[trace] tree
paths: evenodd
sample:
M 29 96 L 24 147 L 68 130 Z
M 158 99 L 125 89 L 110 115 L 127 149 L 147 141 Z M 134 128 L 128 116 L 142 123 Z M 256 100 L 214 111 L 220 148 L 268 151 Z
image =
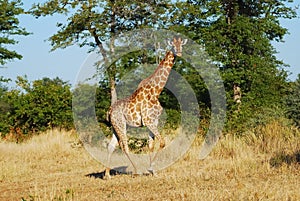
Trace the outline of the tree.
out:
M 22 57 L 21 55 L 16 52 L 12 50 L 10 50 L 5 46 L 13 45 L 17 43 L 17 41 L 16 40 L 11 38 L 11 36 L 16 35 L 25 35 L 25 36 L 29 34 L 25 29 L 19 26 L 19 21 L 17 17 L 19 15 L 24 13 L 24 11 L 21 7 L 22 5 L 21 0 L 15 0 L 11 1 L 7 0 L 1 0 L 0 3 L 0 57 L 0 65 L 4 65 L 7 61 L 10 61 L 14 59 L 21 59 Z
M 296 16 L 295 10 L 287 6 L 285 0 L 263 1 L 241 0 L 226 0 L 222 1 L 216 0 L 196 1 L 192 0 L 185 2 L 179 1 L 177 4 L 176 15 L 174 13 L 173 28 L 188 35 L 193 39 L 204 45 L 207 51 L 218 66 L 221 72 L 227 94 L 229 120 L 233 120 L 235 126 L 255 117 L 256 114 L 261 113 L 263 107 L 271 107 L 282 103 L 282 97 L 286 89 L 286 81 L 287 75 L 283 68 L 286 65 L 274 57 L 275 50 L 271 44 L 271 41 L 282 41 L 283 36 L 287 34 L 287 30 L 280 25 L 279 18 L 292 18 Z M 241 99 L 234 99 L 234 95 L 238 88 L 241 95 Z M 187 26 L 179 26 L 184 22 Z
M 50 128 L 60 128 L 69 129 L 73 127 L 72 108 L 71 110 L 72 102 L 72 95 L 70 89 L 70 85 L 58 78 L 53 79 L 45 78 L 31 82 L 30 84 L 26 77 L 18 77 L 16 83 L 20 89 L 15 89 L 6 92 L 2 99 L 9 106 L 9 110 L 5 114 L 6 123 L 5 128 L 6 133 L 8 132 L 8 128 L 14 131 L 19 130 L 25 134 L 35 132 L 44 131 Z
M 103 66 L 106 70 L 106 82 L 100 83 L 110 87 L 111 105 L 116 99 L 116 83 L 126 70 L 144 61 L 139 59 L 133 62 L 124 58 L 117 62 L 110 61 L 111 56 L 120 50 L 114 36 L 125 32 L 145 27 L 160 28 L 168 28 L 184 34 L 200 44 L 203 44 L 211 59 L 220 69 L 227 93 L 229 119 L 233 127 L 239 125 L 241 121 L 247 121 L 251 119 L 257 119 L 263 108 L 282 107 L 282 96 L 286 91 L 286 72 L 282 69 L 285 65 L 274 56 L 275 51 L 270 41 L 281 41 L 287 30 L 280 25 L 279 18 L 292 18 L 296 16 L 295 11 L 286 5 L 286 0 L 259 1 L 245 0 L 207 0 L 197 1 L 193 0 L 176 2 L 167 0 L 151 1 L 146 3 L 134 0 L 128 1 L 121 1 L 109 0 L 105 1 L 89 0 L 76 1 L 72 0 L 49 0 L 45 3 L 33 5 L 31 12 L 35 17 L 47 16 L 55 14 L 64 14 L 68 16 L 67 23 L 57 23 L 60 30 L 49 39 L 54 50 L 58 48 L 64 48 L 76 44 L 80 46 L 90 46 L 92 51 L 98 49 L 104 60 Z M 193 75 L 195 71 L 191 70 L 189 66 L 184 67 L 176 67 L 192 84 L 195 91 L 199 94 L 198 99 L 205 102 L 207 108 L 210 102 L 209 93 L 200 77 Z M 236 99 L 237 91 L 241 97 Z M 133 53 L 126 56 L 137 56 Z M 105 116 L 102 111 L 100 116 Z M 109 41 L 108 45 L 103 43 Z M 104 96 L 104 93 L 99 95 Z
M 289 93 L 287 97 L 286 98 L 287 114 L 288 118 L 290 118 L 299 129 L 300 125 L 300 75 L 299 73 L 298 78 L 295 82 L 291 83 L 291 85 Z
M 36 17 L 52 15 L 56 13 L 69 15 L 66 24 L 58 23 L 57 25 L 60 29 L 57 33 L 50 37 L 51 44 L 54 50 L 58 48 L 64 48 L 76 44 L 80 46 L 90 46 L 93 50 L 97 48 L 104 60 L 104 66 L 107 70 L 107 76 L 109 81 L 111 92 L 111 104 L 117 100 L 115 87 L 117 76 L 123 69 L 118 69 L 115 64 L 109 65 L 109 55 L 113 55 L 116 47 L 115 40 L 116 34 L 120 34 L 128 31 L 146 27 L 164 27 L 164 22 L 167 17 L 166 13 L 170 6 L 169 0 L 152 1 L 145 3 L 141 1 L 133 0 L 129 1 L 125 1 L 105 0 L 107 1 L 89 0 L 78 1 L 72 0 L 50 0 L 45 3 L 32 5 L 31 13 Z M 103 42 L 108 40 L 110 41 L 108 49 Z
M 6 96 L 7 91 L 8 93 L 8 89 L 4 84 L 3 86 L 2 82 L 6 82 L 9 80 L 6 80 L 1 77 L 0 78 L 0 134 L 4 133 L 2 132 L 7 133 L 9 130 L 9 128 L 7 120 L 7 116 L 10 111 L 10 106 L 7 99 L 5 98 Z

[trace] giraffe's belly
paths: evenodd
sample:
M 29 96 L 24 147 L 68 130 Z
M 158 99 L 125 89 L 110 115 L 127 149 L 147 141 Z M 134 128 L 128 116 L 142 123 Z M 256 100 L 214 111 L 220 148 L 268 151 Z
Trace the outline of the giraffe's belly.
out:
M 135 114 L 127 115 L 125 116 L 126 120 L 126 123 L 130 126 L 135 127 L 139 127 L 143 126 L 142 123 L 142 118 L 140 114 L 141 113 L 133 113 Z

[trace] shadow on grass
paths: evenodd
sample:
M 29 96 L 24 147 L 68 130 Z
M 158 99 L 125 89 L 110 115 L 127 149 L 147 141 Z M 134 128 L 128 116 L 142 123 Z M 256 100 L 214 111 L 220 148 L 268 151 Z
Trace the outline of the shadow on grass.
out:
M 284 164 L 290 165 L 295 164 L 300 164 L 300 150 L 298 150 L 292 154 L 287 154 L 284 152 L 280 152 L 275 155 L 275 156 L 270 159 L 270 165 L 273 167 L 279 167 Z
M 111 177 L 118 175 L 130 175 L 131 173 L 126 172 L 127 166 L 120 166 L 122 167 L 117 167 L 110 170 L 110 176 L 113 176 Z M 89 177 L 99 179 L 105 179 L 105 170 L 101 172 L 91 173 L 84 176 Z

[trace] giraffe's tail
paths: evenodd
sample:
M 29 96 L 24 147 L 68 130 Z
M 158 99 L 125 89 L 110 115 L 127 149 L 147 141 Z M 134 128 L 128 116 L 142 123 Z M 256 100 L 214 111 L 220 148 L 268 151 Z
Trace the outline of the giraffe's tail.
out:
M 106 113 L 106 121 L 109 122 L 111 121 L 110 117 L 111 111 L 111 106 L 108 111 Z

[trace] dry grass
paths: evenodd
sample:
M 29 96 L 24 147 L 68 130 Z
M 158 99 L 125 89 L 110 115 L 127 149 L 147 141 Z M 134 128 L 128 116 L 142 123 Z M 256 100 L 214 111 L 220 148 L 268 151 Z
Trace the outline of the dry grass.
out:
M 99 178 L 89 177 L 85 175 L 102 172 L 105 168 L 97 162 L 81 147 L 73 146 L 77 139 L 74 133 L 53 131 L 37 136 L 22 144 L 17 144 L 6 142 L 0 142 L 0 200 L 58 200 L 186 200 L 300 200 L 300 192 L 299 188 L 300 182 L 300 132 L 294 129 L 285 127 L 275 122 L 268 125 L 249 132 L 245 137 L 239 138 L 229 134 L 222 138 L 208 158 L 202 161 L 198 160 L 200 139 L 197 139 L 190 151 L 179 161 L 172 166 L 158 173 L 157 177 L 147 176 L 140 176 L 133 178 L 128 175 L 116 175 L 110 180 L 103 180 Z

